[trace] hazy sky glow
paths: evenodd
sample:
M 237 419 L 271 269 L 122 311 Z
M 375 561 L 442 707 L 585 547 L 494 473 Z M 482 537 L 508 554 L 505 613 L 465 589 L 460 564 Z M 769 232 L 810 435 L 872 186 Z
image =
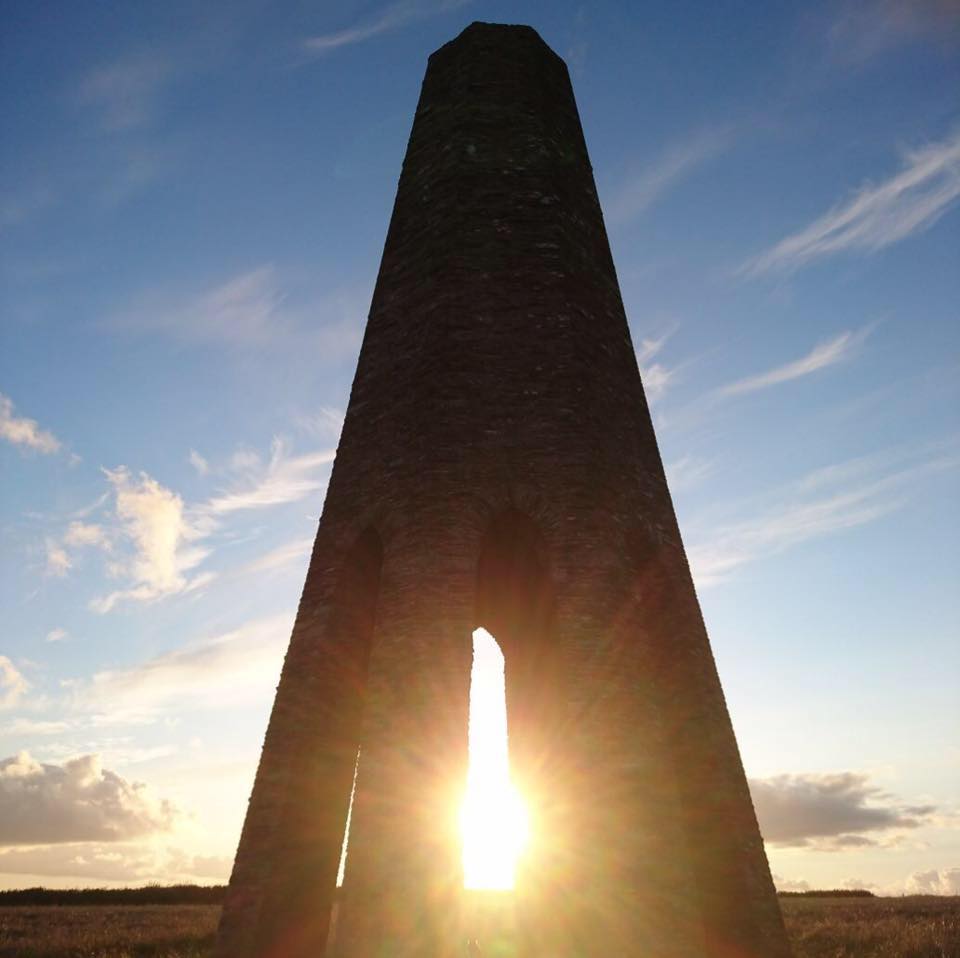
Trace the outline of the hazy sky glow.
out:
M 960 499 L 960 268 L 960 24 L 955 5 L 928 0 L 760 4 L 531 3 L 432 1 L 173 3 L 158 5 L 6 5 L 0 64 L 0 336 L 0 610 L 0 887 L 225 880 L 232 859 L 337 440 L 427 54 L 475 19 L 530 23 L 569 63 L 642 373 L 704 613 L 773 868 L 782 887 L 866 884 L 885 890 L 960 891 L 960 640 Z

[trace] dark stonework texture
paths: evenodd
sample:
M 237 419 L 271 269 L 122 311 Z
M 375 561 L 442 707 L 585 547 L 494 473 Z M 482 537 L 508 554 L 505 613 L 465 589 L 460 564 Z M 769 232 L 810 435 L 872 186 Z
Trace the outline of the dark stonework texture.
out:
M 747 785 L 685 557 L 639 375 L 567 69 L 531 28 L 476 23 L 431 56 L 412 130 L 342 435 L 223 913 L 218 943 L 219 958 L 312 958 L 324 954 L 355 761 L 361 748 L 348 857 L 332 953 L 341 958 L 443 958 L 464 953 L 458 915 L 463 881 L 455 811 L 465 778 L 472 629 L 484 625 L 497 637 L 505 653 L 511 762 L 543 836 L 518 876 L 516 896 L 524 957 L 787 958 L 789 951 Z

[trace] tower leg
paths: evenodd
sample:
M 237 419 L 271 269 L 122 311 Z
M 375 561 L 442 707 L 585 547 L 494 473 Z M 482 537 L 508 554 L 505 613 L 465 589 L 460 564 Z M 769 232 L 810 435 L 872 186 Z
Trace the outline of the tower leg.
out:
M 425 526 L 392 542 L 385 560 L 377 634 L 373 655 L 336 947 L 337 958 L 452 958 L 461 954 L 459 914 L 462 894 L 462 869 L 458 814 L 467 765 L 467 738 L 471 658 L 473 568 L 463 542 L 450 527 L 434 534 Z
M 368 652 L 372 633 L 379 575 L 379 543 L 372 537 L 343 547 L 338 540 L 350 539 L 350 532 L 338 537 L 329 525 L 321 528 L 284 666 L 221 919 L 216 952 L 220 958 L 315 958 L 323 953 L 326 944 L 360 728 Z

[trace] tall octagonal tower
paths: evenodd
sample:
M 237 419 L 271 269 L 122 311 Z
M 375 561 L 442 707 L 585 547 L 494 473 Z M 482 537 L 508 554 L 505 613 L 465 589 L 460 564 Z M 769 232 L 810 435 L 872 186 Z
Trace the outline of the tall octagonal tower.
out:
M 446 958 L 463 953 L 458 917 L 463 882 L 455 811 L 465 776 L 472 631 L 485 625 L 504 650 L 511 767 L 534 810 L 537 838 L 516 883 L 520 949 L 528 957 L 786 958 L 786 938 L 747 785 L 682 545 L 635 357 L 566 65 L 530 27 L 475 23 L 430 57 L 407 151 L 344 426 L 237 856 L 217 941 L 220 958 L 316 958 L 327 948 L 332 906 L 337 898 L 337 931 L 328 951 L 344 958 Z M 338 896 L 336 879 L 358 750 L 359 758 L 344 887 Z

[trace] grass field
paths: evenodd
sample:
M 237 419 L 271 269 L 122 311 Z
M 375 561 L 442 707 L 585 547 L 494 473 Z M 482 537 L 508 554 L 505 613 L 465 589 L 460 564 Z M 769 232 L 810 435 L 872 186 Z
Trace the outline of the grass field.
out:
M 139 905 L 135 906 L 25 906 L 0 908 L 0 958 L 209 958 L 220 909 L 215 905 Z M 781 901 L 796 958 L 960 958 L 960 898 L 907 897 L 903 898 L 791 898 Z

